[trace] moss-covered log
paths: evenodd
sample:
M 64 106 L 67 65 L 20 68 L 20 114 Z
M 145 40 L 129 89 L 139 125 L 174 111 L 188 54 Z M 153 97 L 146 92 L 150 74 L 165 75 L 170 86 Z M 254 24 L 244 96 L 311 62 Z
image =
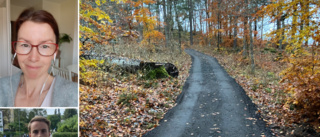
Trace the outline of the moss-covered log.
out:
M 178 68 L 174 65 L 170 63 L 166 63 L 148 62 L 144 62 L 140 60 L 126 58 L 124 57 L 108 56 L 88 55 L 81 55 L 80 58 L 88 59 L 92 59 L 103 60 L 105 61 L 104 65 L 109 66 L 113 64 L 115 64 L 120 67 L 129 72 L 133 73 L 139 71 L 137 70 L 142 70 L 147 72 L 148 78 L 149 76 L 151 77 L 160 78 L 169 75 L 172 77 L 178 77 L 179 73 Z M 161 74 L 161 70 L 165 70 L 166 71 L 166 75 L 163 71 Z

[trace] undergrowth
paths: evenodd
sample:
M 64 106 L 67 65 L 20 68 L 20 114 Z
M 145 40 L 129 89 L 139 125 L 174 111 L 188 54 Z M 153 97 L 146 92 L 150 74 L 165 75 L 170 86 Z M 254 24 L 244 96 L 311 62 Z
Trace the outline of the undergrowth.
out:
M 119 57 L 126 57 L 132 59 L 138 59 L 147 62 L 158 62 L 165 63 L 169 62 L 175 65 L 179 71 L 179 76 L 176 78 L 169 77 L 167 75 L 156 78 L 158 74 L 162 75 L 163 73 L 149 71 L 147 77 L 143 71 L 137 71 L 132 74 L 114 66 L 109 67 L 106 69 L 102 66 L 103 62 L 95 61 L 83 61 L 86 62 L 92 62 L 82 68 L 80 72 L 82 84 L 80 86 L 80 130 L 82 136 L 94 136 L 98 135 L 119 136 L 140 136 L 158 126 L 159 121 L 168 110 L 175 106 L 175 100 L 182 90 L 183 85 L 189 75 L 188 71 L 191 66 L 191 58 L 185 53 L 180 54 L 178 50 L 172 50 L 172 48 L 158 47 L 154 50 L 147 48 L 141 47 L 135 44 L 129 45 L 115 45 L 113 49 L 110 45 L 99 49 L 100 54 L 107 55 L 111 55 Z M 160 67 L 158 71 L 162 72 L 164 69 Z

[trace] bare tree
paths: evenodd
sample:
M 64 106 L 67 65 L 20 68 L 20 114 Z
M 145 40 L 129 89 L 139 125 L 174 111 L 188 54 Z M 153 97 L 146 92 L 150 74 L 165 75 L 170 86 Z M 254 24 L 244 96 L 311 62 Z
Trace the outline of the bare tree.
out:
M 189 0 L 189 18 L 190 32 L 190 46 L 194 45 L 193 44 L 193 31 L 192 33 L 193 28 L 192 30 L 193 24 L 193 1 L 191 0 Z

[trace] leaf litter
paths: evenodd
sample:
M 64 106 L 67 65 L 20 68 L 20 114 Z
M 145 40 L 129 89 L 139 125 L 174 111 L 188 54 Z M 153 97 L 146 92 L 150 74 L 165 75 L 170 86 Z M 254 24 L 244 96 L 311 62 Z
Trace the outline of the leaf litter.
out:
M 123 72 L 106 72 L 101 69 L 92 68 L 86 70 L 97 74 L 92 78 L 93 84 L 80 84 L 80 124 L 81 136 L 141 136 L 159 125 L 159 120 L 163 118 L 164 114 L 170 109 L 176 105 L 175 101 L 177 97 L 181 92 L 184 83 L 189 75 L 189 70 L 191 66 L 191 58 L 185 53 L 179 54 L 167 52 L 163 52 L 160 56 L 158 53 L 151 53 L 145 58 L 141 54 L 138 59 L 150 61 L 164 61 L 158 58 L 165 57 L 172 57 L 164 60 L 172 60 L 179 69 L 179 78 L 171 78 L 173 77 L 159 79 L 147 80 L 141 78 L 141 72 L 134 74 Z M 134 54 L 131 52 L 129 56 Z M 153 56 L 155 58 L 147 58 Z M 138 55 L 133 55 L 137 57 Z

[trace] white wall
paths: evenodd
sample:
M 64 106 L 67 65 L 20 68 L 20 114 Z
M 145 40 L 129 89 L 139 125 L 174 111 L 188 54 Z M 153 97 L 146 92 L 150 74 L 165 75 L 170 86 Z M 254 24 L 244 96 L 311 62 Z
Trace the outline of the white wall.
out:
M 61 46 L 62 55 L 61 55 L 63 59 L 61 62 L 61 66 L 64 67 L 65 67 L 72 64 L 77 64 L 78 62 L 78 54 L 77 56 L 78 50 L 78 43 L 77 45 L 78 38 L 77 33 L 78 35 L 78 17 L 77 19 L 78 14 L 77 9 L 77 5 L 78 5 L 76 0 L 66 0 L 65 2 L 61 3 L 61 13 L 62 13 L 60 17 L 59 24 L 60 33 L 65 33 L 71 36 L 72 38 L 72 42 L 70 43 L 63 43 Z M 74 57 L 76 57 L 76 60 L 74 60 Z M 69 14 L 64 14 L 67 13 Z
M 5 2 L 3 3 L 1 3 L 0 12 L 0 54 L 0 64 L 1 62 L 0 69 L 0 77 L 2 77 L 10 75 L 12 71 L 12 73 L 15 73 L 20 70 L 18 69 L 12 65 L 11 64 L 11 35 L 10 30 L 11 32 L 10 21 L 10 2 L 9 0 L 5 0 Z
M 0 30 L 3 30 L 1 31 L 0 32 L 0 61 L 2 65 L 0 65 L 0 77 L 6 76 L 8 72 L 8 67 L 10 63 L 9 62 L 9 56 L 8 51 L 7 53 L 9 47 L 7 39 L 7 28 L 6 30 L 7 24 L 7 8 L 5 7 L 0 7 Z
M 42 8 L 42 2 L 43 4 L 42 0 L 26 0 L 28 1 L 24 0 L 10 0 L 10 17 L 11 21 L 15 21 L 23 10 L 27 8 L 32 7 L 36 9 L 37 10 L 41 10 Z
M 59 3 L 51 2 L 52 1 L 43 0 L 43 2 L 42 9 L 47 11 L 49 12 L 53 15 L 57 22 L 60 28 L 61 25 L 59 24 L 60 20 L 60 16 L 61 12 L 60 5 Z
M 10 8 L 10 19 L 11 21 L 15 21 L 18 17 L 20 14 L 26 7 L 19 6 L 13 5 L 11 5 Z

